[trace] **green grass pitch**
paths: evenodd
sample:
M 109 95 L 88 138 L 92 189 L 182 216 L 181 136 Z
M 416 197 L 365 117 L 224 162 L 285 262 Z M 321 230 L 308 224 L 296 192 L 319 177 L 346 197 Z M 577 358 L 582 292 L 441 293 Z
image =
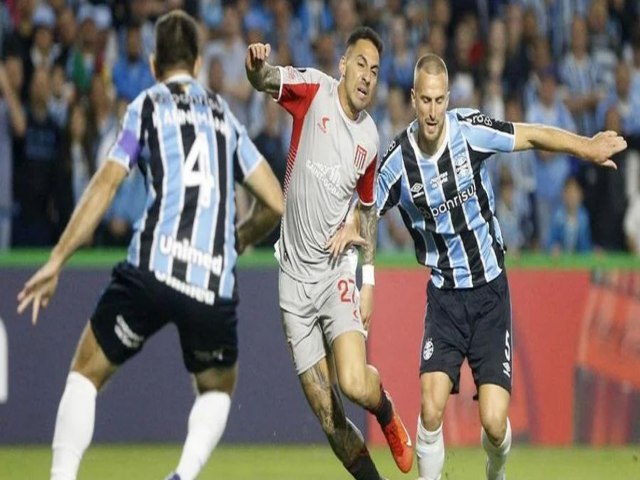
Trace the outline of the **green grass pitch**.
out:
M 224 445 L 216 450 L 199 479 L 250 480 L 338 480 L 351 478 L 338 463 L 327 446 L 254 446 Z M 508 480 L 640 480 L 640 445 L 623 448 L 534 448 L 516 445 L 510 456 L 507 473 Z M 162 480 L 176 464 L 180 453 L 180 445 L 96 445 L 91 447 L 84 459 L 78 480 Z M 42 446 L 0 447 L 0 480 L 14 480 L 48 479 L 50 448 Z M 484 454 L 480 448 L 448 448 L 443 480 L 484 480 Z M 417 468 L 405 475 L 399 472 L 386 449 L 372 449 L 374 458 L 382 473 L 391 479 L 416 480 Z

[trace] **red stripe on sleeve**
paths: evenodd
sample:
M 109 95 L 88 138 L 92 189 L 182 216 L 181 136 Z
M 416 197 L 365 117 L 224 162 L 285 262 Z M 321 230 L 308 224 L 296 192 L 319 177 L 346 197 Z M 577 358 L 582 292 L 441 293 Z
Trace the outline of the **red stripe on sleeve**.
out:
M 375 201 L 375 173 L 377 162 L 377 154 L 367 168 L 364 174 L 358 180 L 356 188 L 361 202 L 366 205 L 372 205 Z

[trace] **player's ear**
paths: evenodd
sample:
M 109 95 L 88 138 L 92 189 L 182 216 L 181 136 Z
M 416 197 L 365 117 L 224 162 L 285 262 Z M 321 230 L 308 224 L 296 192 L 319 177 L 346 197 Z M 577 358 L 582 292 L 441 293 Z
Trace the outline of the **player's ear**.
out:
M 148 58 L 149 63 L 151 71 L 152 74 L 155 79 L 158 80 L 156 73 L 156 67 L 155 60 L 156 62 L 155 56 L 154 54 L 150 54 Z
M 450 91 L 447 91 L 445 99 L 445 110 L 449 109 L 448 108 L 449 101 L 450 95 Z
M 342 56 L 339 63 L 339 70 L 342 78 L 343 77 L 344 77 L 346 69 L 346 57 L 344 56 Z
M 415 89 L 414 88 L 411 88 L 411 103 L 414 110 L 418 110 L 416 108 Z
M 197 78 L 202 67 L 202 58 L 199 54 L 196 58 L 194 65 L 193 72 L 193 76 Z

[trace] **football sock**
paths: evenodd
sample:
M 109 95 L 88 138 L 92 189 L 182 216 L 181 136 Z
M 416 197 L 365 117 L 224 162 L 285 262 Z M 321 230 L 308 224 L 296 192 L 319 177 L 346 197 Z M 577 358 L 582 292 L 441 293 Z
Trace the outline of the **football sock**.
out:
M 487 454 L 487 480 L 500 480 L 504 478 L 504 469 L 509 451 L 511 446 L 512 434 L 509 420 L 507 417 L 507 426 L 505 436 L 500 446 L 496 446 L 491 442 L 483 427 L 481 434 L 481 444 Z
M 176 472 L 182 480 L 194 480 L 207 461 L 211 453 L 221 438 L 225 428 L 230 409 L 231 401 L 229 394 L 218 391 L 210 391 L 197 396 L 191 411 L 188 422 L 188 433 Z
M 345 467 L 356 480 L 378 480 L 381 478 L 374 463 L 369 454 L 367 447 L 364 446 L 357 458 L 349 465 L 345 464 Z
M 53 453 L 51 480 L 75 480 L 83 454 L 90 444 L 93 435 L 95 416 L 95 406 L 97 391 L 93 383 L 84 376 L 77 372 L 71 372 L 68 376 L 64 392 L 61 398 L 57 414 L 55 429 L 52 445 Z
M 419 478 L 426 480 L 440 480 L 441 474 L 444 464 L 445 456 L 445 449 L 442 428 L 442 422 L 437 430 L 432 432 L 425 429 L 419 415 L 418 420 L 416 450 Z
M 393 408 L 390 400 L 383 388 L 382 383 L 380 386 L 380 401 L 374 408 L 369 410 L 376 418 L 379 424 L 383 427 L 387 426 L 390 423 L 393 416 Z

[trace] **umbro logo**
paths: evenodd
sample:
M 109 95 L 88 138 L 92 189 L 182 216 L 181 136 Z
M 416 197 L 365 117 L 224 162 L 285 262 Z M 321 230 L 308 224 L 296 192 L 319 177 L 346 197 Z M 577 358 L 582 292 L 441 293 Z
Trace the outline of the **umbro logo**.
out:
M 419 183 L 414 183 L 416 184 L 413 184 L 410 190 L 411 192 L 412 198 L 416 199 L 417 198 L 424 195 L 424 188 L 423 184 Z

